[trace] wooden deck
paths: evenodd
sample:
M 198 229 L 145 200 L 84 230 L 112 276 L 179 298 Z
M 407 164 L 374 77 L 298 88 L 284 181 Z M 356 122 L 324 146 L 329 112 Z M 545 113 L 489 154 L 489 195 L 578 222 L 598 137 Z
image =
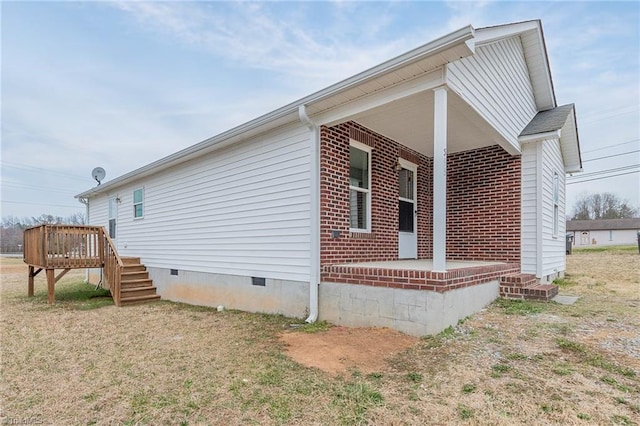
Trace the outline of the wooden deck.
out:
M 148 277 L 132 291 L 129 282 L 128 288 L 123 290 L 122 285 L 123 275 L 127 282 L 127 273 L 130 267 L 125 267 L 125 261 L 118 255 L 115 245 L 103 227 L 93 226 L 65 225 L 43 225 L 29 228 L 24 231 L 24 262 L 29 265 L 28 286 L 28 296 L 34 296 L 34 279 L 41 271 L 45 270 L 48 289 L 48 302 L 52 305 L 55 301 L 55 284 L 68 272 L 73 269 L 103 268 L 103 278 L 107 284 L 116 305 L 120 307 L 124 304 L 159 299 Z M 147 271 L 137 257 L 127 263 L 136 265 L 138 270 Z M 62 270 L 56 275 L 56 269 Z

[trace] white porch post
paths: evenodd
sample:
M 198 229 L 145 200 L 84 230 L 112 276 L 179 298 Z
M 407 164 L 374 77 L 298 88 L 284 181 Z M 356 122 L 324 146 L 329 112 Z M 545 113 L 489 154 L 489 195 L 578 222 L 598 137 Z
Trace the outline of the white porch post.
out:
M 446 192 L 447 158 L 447 88 L 443 86 L 434 89 L 434 145 L 433 168 L 433 271 L 440 272 L 446 272 L 446 200 L 447 196 Z

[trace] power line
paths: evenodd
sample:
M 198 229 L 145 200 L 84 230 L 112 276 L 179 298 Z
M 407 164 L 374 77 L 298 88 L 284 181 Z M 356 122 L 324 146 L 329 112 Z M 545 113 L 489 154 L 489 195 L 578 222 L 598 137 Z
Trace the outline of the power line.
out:
M 82 177 L 82 176 L 69 173 L 52 170 L 46 169 L 25 164 L 9 162 L 5 161 L 1 161 L 3 168 L 7 168 L 6 167 L 15 169 L 22 170 L 38 172 L 46 173 L 59 176 L 76 179 L 88 180 L 88 177 Z
M 622 153 L 616 154 L 600 157 L 584 160 L 583 159 L 583 163 L 586 162 L 598 160 L 603 159 L 616 157 L 629 154 L 636 153 L 640 152 L 640 150 L 633 150 L 635 151 L 630 151 Z
M 71 190 L 66 190 L 59 188 L 42 187 L 34 185 L 22 184 L 23 183 L 4 182 L 0 186 L 20 189 L 39 191 L 43 191 L 57 193 L 67 195 L 75 195 L 75 191 Z
M 582 154 L 584 154 L 602 150 L 631 143 L 634 143 L 640 141 L 640 139 L 635 139 L 615 144 L 599 148 L 586 151 L 583 151 Z
M 66 205 L 53 204 L 47 203 L 38 203 L 24 202 L 9 200 L 1 200 L 0 202 L 3 203 L 18 204 L 29 205 L 44 206 L 59 207 L 78 208 L 82 207 L 80 205 L 76 206 Z
M 635 170 L 637 171 L 632 171 L 609 176 L 595 177 L 596 178 L 587 179 L 579 181 L 566 182 L 566 185 L 576 184 L 595 180 L 601 180 L 615 177 L 628 175 L 636 173 L 640 173 L 640 170 Z
M 579 175 L 571 176 L 566 179 L 581 179 L 579 178 L 594 176 L 613 172 L 617 172 L 624 171 L 640 167 L 640 164 L 634 164 L 636 165 L 632 165 L 615 168 L 608 169 L 589 173 Z

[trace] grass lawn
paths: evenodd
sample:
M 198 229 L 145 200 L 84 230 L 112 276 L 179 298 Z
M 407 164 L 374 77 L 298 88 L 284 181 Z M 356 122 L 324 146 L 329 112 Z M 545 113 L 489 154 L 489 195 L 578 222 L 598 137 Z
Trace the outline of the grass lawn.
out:
M 601 250 L 577 250 L 567 258 L 569 275 L 560 282 L 560 293 L 581 296 L 575 305 L 498 300 L 487 309 L 434 336 L 424 338 L 387 360 L 378 371 L 351 368 L 336 375 L 302 365 L 290 359 L 280 335 L 284 333 L 331 333 L 326 324 L 301 330 L 288 327 L 294 320 L 278 316 L 226 311 L 167 302 L 116 308 L 104 292 L 82 283 L 83 272 L 73 270 L 56 287 L 56 306 L 47 305 L 45 279 L 37 277 L 35 298 L 27 298 L 27 269 L 20 259 L 0 258 L 1 296 L 1 424 L 150 424 L 219 425 L 270 424 L 382 424 L 386 425 L 419 424 L 597 424 L 640 425 L 640 254 L 630 249 Z

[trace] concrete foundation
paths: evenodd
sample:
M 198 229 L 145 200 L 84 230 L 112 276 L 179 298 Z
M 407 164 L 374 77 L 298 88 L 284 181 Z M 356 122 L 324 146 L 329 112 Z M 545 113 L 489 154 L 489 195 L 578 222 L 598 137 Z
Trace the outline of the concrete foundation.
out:
M 308 313 L 309 299 L 309 284 L 304 282 L 269 279 L 264 279 L 264 285 L 253 285 L 252 277 L 177 270 L 178 275 L 171 275 L 171 269 L 147 267 L 149 275 L 162 299 L 202 306 L 215 306 L 222 305 L 228 309 L 235 309 L 251 312 L 259 312 L 285 315 L 290 317 L 305 318 Z
M 479 311 L 496 299 L 499 294 L 499 282 L 495 280 L 483 284 L 466 287 L 441 293 L 432 291 L 400 289 L 349 284 L 324 282 L 320 284 L 319 293 L 320 304 L 319 309 L 319 318 L 335 324 L 357 327 L 389 327 L 411 335 L 419 336 L 436 334 L 448 327 L 456 324 L 459 320 Z

